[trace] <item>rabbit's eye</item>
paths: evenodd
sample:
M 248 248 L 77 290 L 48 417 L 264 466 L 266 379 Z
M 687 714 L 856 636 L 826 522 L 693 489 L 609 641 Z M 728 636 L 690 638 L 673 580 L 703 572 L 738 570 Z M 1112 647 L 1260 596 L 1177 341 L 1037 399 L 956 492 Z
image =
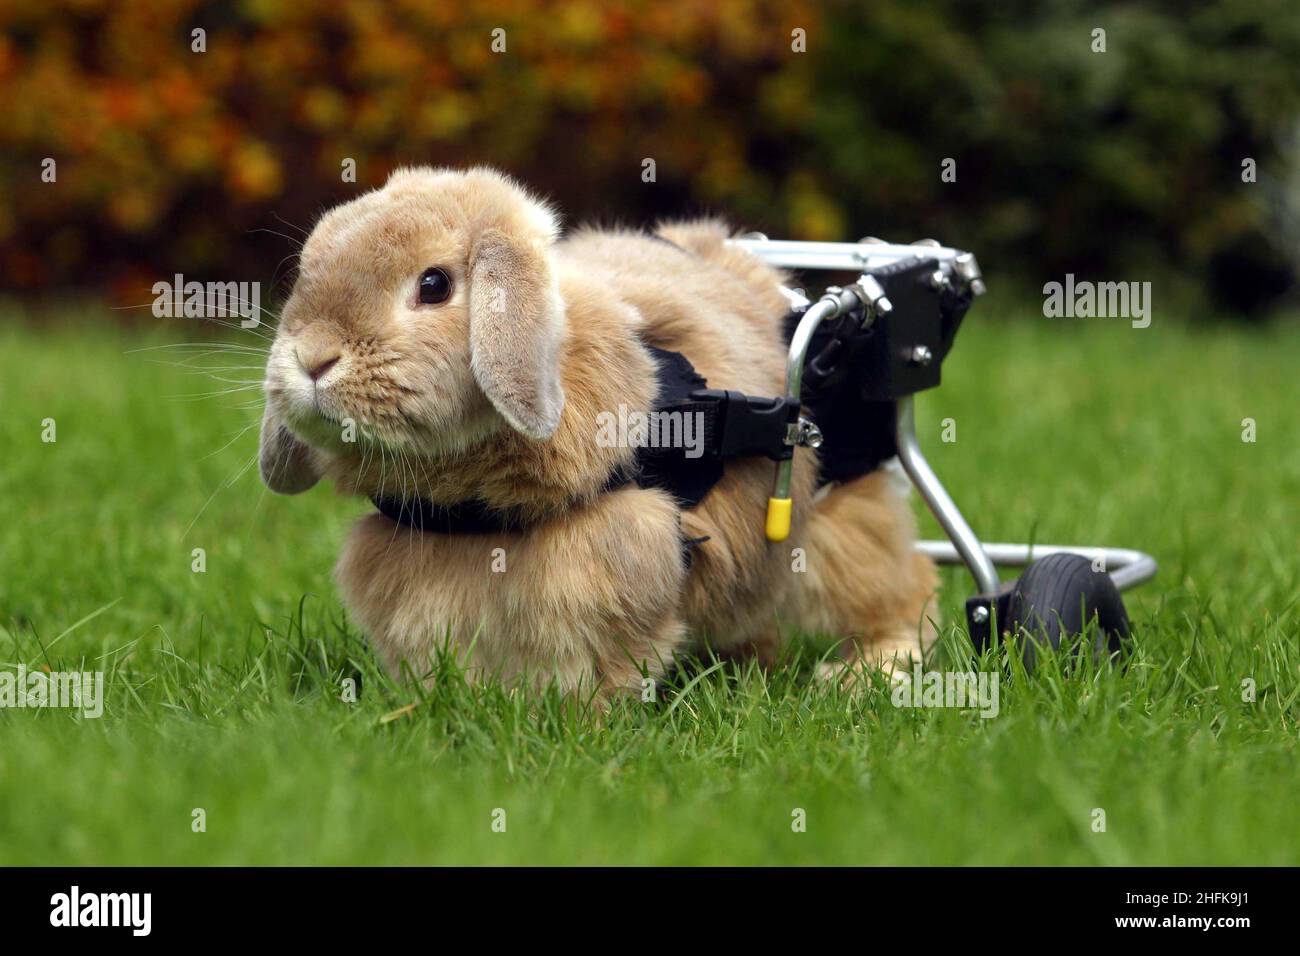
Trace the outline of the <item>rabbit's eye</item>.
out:
M 452 288 L 452 283 L 450 278 L 444 270 L 435 267 L 425 270 L 420 276 L 418 288 L 418 302 L 422 304 L 435 304 L 443 302 L 449 298 Z

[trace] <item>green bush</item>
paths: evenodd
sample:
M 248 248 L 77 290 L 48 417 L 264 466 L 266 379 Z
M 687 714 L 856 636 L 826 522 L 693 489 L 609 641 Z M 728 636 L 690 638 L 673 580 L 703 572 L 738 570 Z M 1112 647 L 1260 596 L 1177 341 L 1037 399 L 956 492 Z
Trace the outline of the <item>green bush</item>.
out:
M 1268 303 L 1291 284 L 1300 229 L 1300 22 L 1289 0 L 1113 4 L 875 0 L 870 3 L 664 0 L 635 2 L 466 0 L 456 4 L 248 0 L 234 4 L 171 0 L 16 1 L 6 7 L 0 66 L 7 120 L 0 128 L 0 276 L 19 292 L 108 291 L 118 303 L 139 304 L 160 274 L 266 279 L 289 268 L 295 246 L 266 229 L 295 237 L 323 208 L 380 182 L 397 163 L 495 163 L 557 199 L 571 219 L 638 221 L 697 212 L 721 213 L 746 226 L 790 237 L 850 239 L 866 232 L 905 240 L 930 234 L 977 251 L 989 275 L 1040 285 L 1067 272 L 1107 279 L 1160 277 L 1181 292 L 1210 290 L 1240 310 Z M 1245 158 L 1256 161 L 1259 182 L 1242 183 Z M 1106 52 L 1092 52 L 1094 28 L 1106 29 Z M 955 159 L 956 182 L 940 179 L 943 159 Z M 47 158 L 58 163 L 55 183 L 40 178 Z M 341 178 L 345 159 L 356 160 L 356 183 Z M 205 29 L 206 52 L 192 50 L 194 29 Z M 506 51 L 490 48 L 496 28 L 505 30 Z M 655 182 L 643 180 L 644 160 L 655 160 Z

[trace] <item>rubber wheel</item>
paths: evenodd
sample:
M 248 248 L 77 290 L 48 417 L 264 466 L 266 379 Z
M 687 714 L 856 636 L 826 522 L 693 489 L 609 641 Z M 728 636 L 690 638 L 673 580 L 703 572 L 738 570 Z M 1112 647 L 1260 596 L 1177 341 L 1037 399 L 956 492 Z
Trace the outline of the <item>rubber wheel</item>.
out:
M 1033 562 L 1014 585 L 1007 602 L 1005 620 L 1000 627 L 1003 632 L 1021 636 L 1025 642 L 1024 657 L 1026 668 L 1034 667 L 1035 645 L 1045 643 L 1055 650 L 1060 648 L 1063 640 L 1084 634 L 1086 624 L 1096 618 L 1097 626 L 1093 649 L 1099 659 L 1120 652 L 1130 633 L 1129 620 L 1120 594 L 1108 573 L 1094 570 L 1090 560 L 1078 554 L 1056 553 Z

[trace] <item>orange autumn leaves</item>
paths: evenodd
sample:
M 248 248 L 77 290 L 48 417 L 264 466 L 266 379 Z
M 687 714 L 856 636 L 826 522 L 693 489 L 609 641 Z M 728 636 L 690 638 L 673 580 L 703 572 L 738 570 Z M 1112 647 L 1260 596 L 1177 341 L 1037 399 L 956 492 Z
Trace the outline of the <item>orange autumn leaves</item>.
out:
M 377 182 L 399 162 L 496 162 L 555 190 L 607 188 L 612 195 L 640 184 L 641 160 L 647 156 L 706 203 L 724 203 L 731 194 L 771 191 L 746 157 L 754 116 L 742 104 L 791 66 L 790 30 L 816 21 L 812 4 L 740 0 L 704 4 L 689 0 L 623 3 L 474 0 L 452 4 L 358 0 L 218 4 L 177 0 L 50 2 L 10 2 L 0 52 L 0 89 L 7 115 L 0 132 L 0 271 L 15 289 L 115 287 L 173 267 L 235 275 L 267 260 L 248 230 L 276 225 L 276 215 L 305 225 L 324 206 Z M 343 183 L 343 160 L 356 160 L 357 183 Z M 55 182 L 42 182 L 44 160 L 55 160 Z

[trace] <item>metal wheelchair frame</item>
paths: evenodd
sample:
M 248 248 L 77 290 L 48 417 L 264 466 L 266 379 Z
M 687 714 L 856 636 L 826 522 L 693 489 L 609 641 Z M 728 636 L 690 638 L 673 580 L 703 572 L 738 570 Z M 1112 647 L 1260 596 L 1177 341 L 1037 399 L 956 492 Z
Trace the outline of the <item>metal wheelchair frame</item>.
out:
M 798 271 L 858 272 L 858 281 L 846 287 L 831 286 L 814 302 L 795 289 L 782 289 L 794 309 L 804 311 L 789 345 L 786 370 L 786 392 L 797 404 L 810 342 L 820 323 L 861 308 L 868 323 L 892 311 L 893 307 L 871 270 L 908 260 L 933 259 L 939 264 L 931 279 L 936 289 L 948 284 L 979 296 L 985 290 L 974 255 L 927 240 L 911 244 L 892 244 L 869 238 L 856 243 L 811 242 L 771 240 L 756 233 L 730 241 L 775 267 Z M 916 549 L 942 565 L 964 564 L 977 586 L 978 596 L 967 603 L 972 625 L 986 625 L 995 595 L 1007 590 L 998 573 L 998 566 L 1022 567 L 1047 555 L 1065 552 L 1084 556 L 1109 573 L 1117 589 L 1123 592 L 1152 578 L 1158 567 L 1153 556 L 1133 549 L 1089 546 L 993 543 L 981 542 L 921 452 L 916 433 L 914 394 L 896 398 L 895 441 L 900 465 L 948 537 L 948 541 L 918 540 Z M 773 499 L 788 505 L 792 460 L 777 462 Z M 788 444 L 817 444 L 806 439 L 817 431 L 806 424 L 801 433 L 791 434 Z M 928 348 L 916 346 L 912 359 L 921 364 L 929 363 Z

